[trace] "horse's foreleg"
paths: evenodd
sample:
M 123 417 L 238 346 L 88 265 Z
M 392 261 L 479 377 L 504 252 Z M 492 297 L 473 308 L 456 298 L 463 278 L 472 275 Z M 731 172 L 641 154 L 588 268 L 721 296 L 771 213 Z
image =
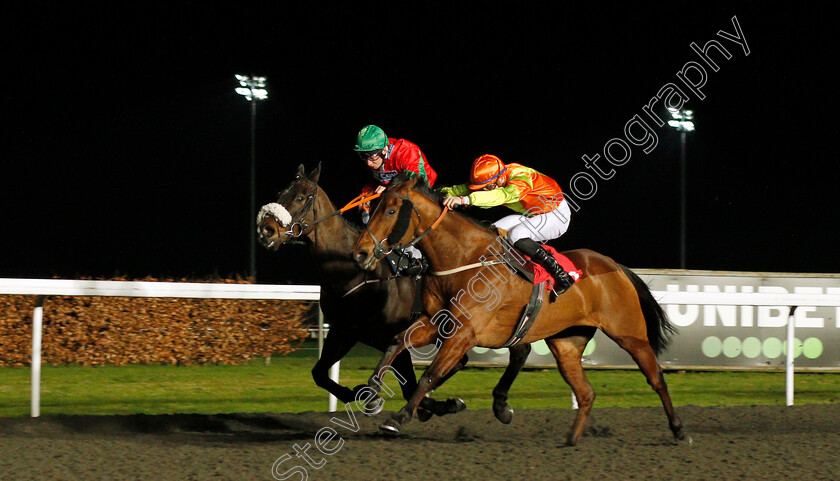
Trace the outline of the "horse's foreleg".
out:
M 329 369 L 337 362 L 345 356 L 356 343 L 355 338 L 337 330 L 333 330 L 327 337 L 324 343 L 322 351 L 318 360 L 311 370 L 312 377 L 316 385 L 328 391 L 343 403 L 353 402 L 354 398 L 354 391 L 335 382 L 329 376 Z
M 417 379 L 409 350 L 404 350 L 395 357 L 392 365 L 396 372 L 394 374 L 400 382 L 400 386 L 403 397 L 407 402 L 411 397 L 417 388 Z M 435 414 L 442 415 L 440 411 L 445 407 L 446 402 L 439 402 L 427 397 L 418 409 L 418 418 L 424 422 L 429 420 Z
M 404 349 L 400 353 L 396 355 L 392 365 L 400 379 L 400 386 L 404 400 L 410 399 L 417 387 L 417 379 L 411 357 L 410 352 Z
M 401 385 L 406 383 L 392 365 L 397 356 L 407 349 L 416 354 L 421 351 L 415 349 L 426 346 L 436 340 L 437 336 L 437 328 L 429 322 L 428 316 L 422 315 L 406 331 L 401 334 L 394 337 L 391 343 L 386 349 L 382 358 L 368 381 L 368 387 L 372 389 L 375 393 L 379 393 L 380 388 L 383 387 L 382 380 L 390 369 L 400 381 Z
M 460 398 L 448 398 L 444 401 L 437 401 L 428 396 L 431 392 L 438 388 L 463 368 L 468 363 L 468 356 L 466 353 L 448 373 L 438 380 L 437 384 L 430 389 L 427 395 L 421 401 L 417 414 L 420 421 L 424 422 L 431 418 L 431 414 L 441 416 L 458 413 L 466 409 L 466 403 Z M 410 394 L 405 400 L 410 400 Z
M 492 392 L 494 400 L 493 403 L 493 411 L 498 420 L 505 424 L 509 424 L 512 420 L 513 414 L 513 409 L 507 404 L 508 394 L 510 389 L 514 381 L 524 366 L 531 351 L 531 344 L 522 344 L 509 348 L 509 363 L 498 383 Z
M 466 352 L 475 345 L 462 338 L 451 338 L 443 342 L 435 358 L 419 380 L 417 389 L 412 397 L 404 407 L 379 428 L 390 433 L 398 433 L 402 425 L 409 421 L 428 392 L 439 383 L 440 379 L 454 368 L 462 358 Z
M 415 374 L 410 352 L 406 349 L 399 353 L 391 364 L 396 371 L 394 374 L 400 382 L 400 386 L 404 400 L 409 401 L 416 390 L 417 386 L 417 379 Z M 418 418 L 421 422 L 428 421 L 433 415 L 442 416 L 459 412 L 467 408 L 465 404 L 460 398 L 450 398 L 443 401 L 438 401 L 428 396 L 426 396 L 421 402 L 417 412 Z M 445 380 L 452 376 L 466 364 L 467 356 L 465 355 L 457 365 L 445 376 L 441 379 L 436 388 L 445 382 Z
M 659 396 L 669 421 L 669 426 L 676 440 L 691 442 L 691 438 L 684 432 L 682 423 L 675 411 L 661 368 L 658 364 L 654 353 L 649 343 L 635 338 L 625 337 L 614 338 L 617 343 L 631 355 L 645 376 L 648 383 Z

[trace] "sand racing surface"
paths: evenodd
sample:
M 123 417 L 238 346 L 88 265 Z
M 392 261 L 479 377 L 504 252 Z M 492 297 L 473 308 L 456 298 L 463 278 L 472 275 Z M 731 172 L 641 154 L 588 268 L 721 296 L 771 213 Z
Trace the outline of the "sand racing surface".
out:
M 517 411 L 511 425 L 500 424 L 489 410 L 468 411 L 423 423 L 413 420 L 396 439 L 379 434 L 377 427 L 388 413 L 373 417 L 335 413 L 188 415 L 78 416 L 47 416 L 39 418 L 0 419 L 0 480 L 264 480 L 281 479 L 302 480 L 619 480 L 840 480 L 840 404 L 783 407 L 762 406 L 702 408 L 685 405 L 677 410 L 693 443 L 674 443 L 662 408 L 595 408 L 587 430 L 577 446 L 565 447 L 565 436 L 573 420 L 573 410 Z

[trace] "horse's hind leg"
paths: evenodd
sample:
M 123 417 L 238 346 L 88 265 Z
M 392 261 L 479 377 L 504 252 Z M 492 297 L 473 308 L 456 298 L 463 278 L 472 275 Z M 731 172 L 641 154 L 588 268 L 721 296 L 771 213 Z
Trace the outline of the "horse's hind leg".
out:
M 493 411 L 496 418 L 504 424 L 508 424 L 512 421 L 513 415 L 513 409 L 507 404 L 508 394 L 510 389 L 514 381 L 524 366 L 531 351 L 531 344 L 522 344 L 509 348 L 509 363 L 495 388 L 493 390 Z
M 567 438 L 567 445 L 572 446 L 576 445 L 583 432 L 587 420 L 594 403 L 595 393 L 585 374 L 581 362 L 582 355 L 588 342 L 594 334 L 595 328 L 583 328 L 565 331 L 556 337 L 545 340 L 557 362 L 558 368 L 563 378 L 571 388 L 578 402 L 578 408 L 575 420 Z
M 649 343 L 645 341 L 630 337 L 613 338 L 617 343 L 631 355 L 645 376 L 648 383 L 659 396 L 663 405 L 669 421 L 669 426 L 674 436 L 678 440 L 687 440 L 680 418 L 676 414 L 661 368 L 656 361 L 656 357 Z

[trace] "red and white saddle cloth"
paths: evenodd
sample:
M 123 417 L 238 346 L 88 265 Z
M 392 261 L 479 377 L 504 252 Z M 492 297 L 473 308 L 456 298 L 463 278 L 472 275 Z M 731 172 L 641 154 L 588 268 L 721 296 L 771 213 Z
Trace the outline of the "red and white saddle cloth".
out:
M 553 256 L 574 281 L 577 282 L 582 276 L 582 270 L 578 269 L 570 259 L 557 251 L 552 247 L 542 243 L 542 247 Z M 533 284 L 537 285 L 542 282 L 546 282 L 546 287 L 549 291 L 553 289 L 555 280 L 541 265 L 531 260 L 528 256 L 523 256 L 529 261 L 525 267 L 529 269 L 534 275 Z

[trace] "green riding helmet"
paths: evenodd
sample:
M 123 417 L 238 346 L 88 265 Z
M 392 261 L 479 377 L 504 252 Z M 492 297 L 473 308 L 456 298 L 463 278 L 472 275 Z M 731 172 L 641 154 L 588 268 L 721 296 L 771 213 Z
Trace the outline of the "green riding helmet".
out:
M 361 152 L 368 151 L 380 150 L 386 147 L 388 143 L 388 138 L 382 129 L 374 125 L 367 125 L 359 131 L 354 149 Z

